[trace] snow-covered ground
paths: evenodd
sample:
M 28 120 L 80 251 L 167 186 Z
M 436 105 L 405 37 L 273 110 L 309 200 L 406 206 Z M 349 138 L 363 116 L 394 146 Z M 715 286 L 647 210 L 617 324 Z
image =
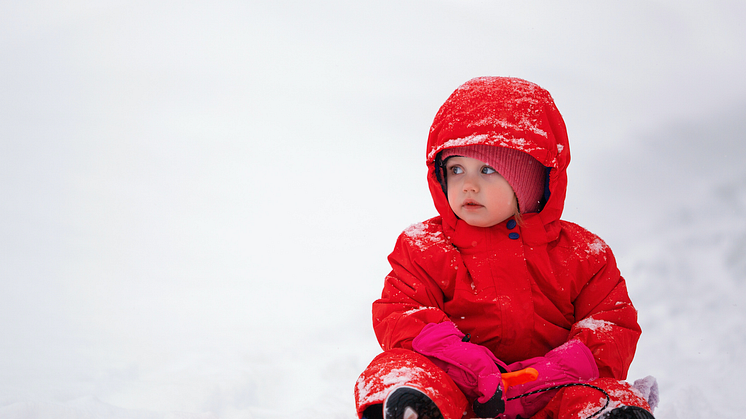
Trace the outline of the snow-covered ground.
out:
M 352 388 L 358 374 L 379 350 L 370 325 L 370 303 L 377 297 L 388 267 L 385 259 L 401 229 L 434 214 L 424 178 L 424 152 L 427 130 L 438 106 L 461 82 L 478 75 L 514 75 L 536 82 L 551 91 L 568 124 L 573 158 L 565 217 L 601 235 L 614 250 L 645 329 L 629 377 L 657 376 L 661 390 L 660 419 L 739 417 L 746 362 L 746 176 L 746 78 L 746 6 L 740 1 L 571 2 L 417 1 L 129 2 L 60 2 L 32 1 L 0 3 L 0 320 L 0 418 L 245 419 L 354 418 Z

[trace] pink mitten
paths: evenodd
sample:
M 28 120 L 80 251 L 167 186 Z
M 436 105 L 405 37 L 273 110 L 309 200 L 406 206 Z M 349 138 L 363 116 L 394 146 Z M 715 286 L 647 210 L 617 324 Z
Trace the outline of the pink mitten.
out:
M 449 375 L 467 397 L 472 399 L 476 398 L 474 405 L 475 412 L 482 417 L 495 417 L 504 411 L 505 403 L 500 366 L 507 372 L 506 365 L 500 361 L 485 347 L 464 341 L 465 335 L 459 331 L 454 323 L 449 322 L 427 324 L 413 341 L 413 349 L 417 352 L 426 356 Z
M 577 340 L 572 340 L 547 353 L 544 357 L 537 357 L 508 365 L 508 371 L 515 371 L 533 368 L 538 372 L 538 377 L 532 381 L 508 387 L 506 391 L 506 398 L 509 399 L 527 394 L 533 391 L 564 384 L 589 382 L 599 377 L 599 372 L 591 351 L 581 342 Z M 506 406 L 505 413 L 507 418 L 524 417 L 531 417 L 548 403 L 555 394 L 557 390 L 542 392 L 508 401 Z

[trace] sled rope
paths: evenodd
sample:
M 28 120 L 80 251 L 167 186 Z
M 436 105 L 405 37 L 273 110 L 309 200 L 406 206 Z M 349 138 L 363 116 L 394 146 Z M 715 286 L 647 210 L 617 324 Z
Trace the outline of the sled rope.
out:
M 606 400 L 605 405 L 591 415 L 585 419 L 591 419 L 597 416 L 607 408 L 610 402 L 610 396 L 606 391 L 599 387 L 592 385 L 584 383 L 569 383 L 540 389 L 513 397 L 506 399 L 509 401 L 517 399 L 539 393 L 547 391 L 555 390 L 567 387 L 578 386 L 586 387 L 594 389 L 600 391 L 605 396 Z

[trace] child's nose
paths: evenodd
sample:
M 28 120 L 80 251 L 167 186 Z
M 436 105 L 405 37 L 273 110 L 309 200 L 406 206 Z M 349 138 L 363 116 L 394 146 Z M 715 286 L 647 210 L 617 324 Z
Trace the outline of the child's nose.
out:
M 476 178 L 475 180 L 475 177 L 467 175 L 464 180 L 463 188 L 465 192 L 470 192 L 468 191 L 476 192 L 478 189 L 478 183 Z

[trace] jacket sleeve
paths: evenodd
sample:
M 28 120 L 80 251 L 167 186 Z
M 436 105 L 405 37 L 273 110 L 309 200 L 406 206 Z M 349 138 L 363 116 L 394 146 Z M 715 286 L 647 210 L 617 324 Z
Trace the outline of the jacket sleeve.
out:
M 571 327 L 569 339 L 577 339 L 583 342 L 591 351 L 597 363 L 601 377 L 612 377 L 618 379 L 626 379 L 627 373 L 634 356 L 641 329 L 637 321 L 637 313 L 628 295 L 625 281 L 618 270 L 615 259 L 609 247 L 596 237 L 588 251 L 595 254 L 590 263 L 593 268 L 589 281 L 579 285 L 580 290 L 574 302 L 576 322 Z
M 437 257 L 438 250 L 431 246 L 423 246 L 423 242 L 415 242 L 406 232 L 400 235 L 394 250 L 388 258 L 392 270 L 386 277 L 381 297 L 373 303 L 373 327 L 379 343 L 384 350 L 396 348 L 412 349 L 412 341 L 427 323 L 439 323 L 449 319 L 443 311 L 444 303 L 443 292 L 434 279 L 428 273 L 424 265 L 432 262 L 434 256 Z

